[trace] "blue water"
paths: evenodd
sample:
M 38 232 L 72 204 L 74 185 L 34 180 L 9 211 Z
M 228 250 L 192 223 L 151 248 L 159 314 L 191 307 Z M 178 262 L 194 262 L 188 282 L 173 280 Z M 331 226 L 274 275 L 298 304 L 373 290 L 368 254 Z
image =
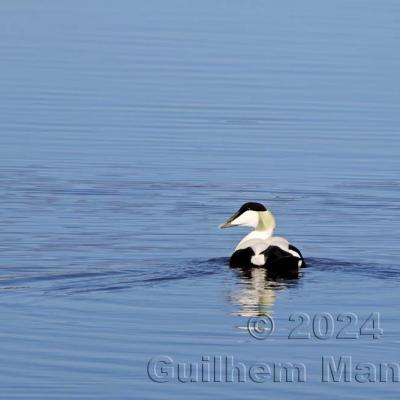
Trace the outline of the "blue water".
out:
M 400 362 L 400 330 L 398 300 L 400 281 L 399 219 L 400 215 L 400 74 L 400 3 L 394 0 L 283 1 L 98 1 L 1 1 L 0 10 L 0 399 L 179 399 L 196 398 L 241 399 L 253 396 L 285 399 L 398 398 L 400 382 L 321 382 L 322 356 L 352 356 L 354 362 Z M 247 200 L 262 201 L 277 218 L 278 231 L 301 249 L 310 265 L 297 280 L 270 281 L 260 269 L 248 273 L 228 269 L 228 257 L 245 230 L 218 231 L 217 226 Z M 231 357 L 249 367 L 256 363 L 302 362 L 307 369 L 306 382 L 205 382 L 181 383 L 176 377 L 165 383 L 152 382 L 147 373 L 148 361 L 162 355 L 171 357 L 175 363 L 199 363 L 203 357 Z M 358 318 L 357 330 L 372 312 L 379 313 L 383 334 L 378 340 L 364 334 L 355 339 L 287 339 L 297 323 L 288 319 L 302 312 L 310 315 L 354 313 Z M 273 318 L 276 330 L 264 340 L 254 339 L 245 328 L 250 317 Z M 335 322 L 335 335 L 344 323 Z

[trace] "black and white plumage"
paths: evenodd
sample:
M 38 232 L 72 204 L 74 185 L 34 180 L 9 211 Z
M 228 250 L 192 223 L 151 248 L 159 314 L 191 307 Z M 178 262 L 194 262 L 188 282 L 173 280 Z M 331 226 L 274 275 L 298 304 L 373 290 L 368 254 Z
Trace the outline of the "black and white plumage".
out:
M 255 229 L 240 241 L 230 259 L 230 267 L 266 267 L 269 271 L 280 273 L 295 272 L 305 265 L 303 257 L 299 250 L 285 239 L 281 237 L 273 236 L 273 232 L 276 226 L 275 219 L 270 211 L 265 208 L 261 203 L 250 202 L 245 204 L 219 228 L 225 228 L 237 226 L 246 226 Z

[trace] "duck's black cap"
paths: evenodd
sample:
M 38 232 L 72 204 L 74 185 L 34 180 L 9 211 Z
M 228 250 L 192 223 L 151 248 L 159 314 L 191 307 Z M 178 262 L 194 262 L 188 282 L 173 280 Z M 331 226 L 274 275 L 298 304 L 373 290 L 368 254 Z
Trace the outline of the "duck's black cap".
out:
M 241 214 L 248 210 L 257 211 L 267 211 L 267 209 L 261 203 L 253 202 L 248 202 L 244 204 L 243 204 L 239 210 L 239 214 Z

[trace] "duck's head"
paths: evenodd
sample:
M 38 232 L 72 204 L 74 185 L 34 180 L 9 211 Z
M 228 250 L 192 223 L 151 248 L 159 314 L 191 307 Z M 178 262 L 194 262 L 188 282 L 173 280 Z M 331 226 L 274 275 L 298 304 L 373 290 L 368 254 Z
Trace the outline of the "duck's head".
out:
M 276 225 L 275 220 L 271 212 L 267 210 L 265 206 L 260 203 L 254 202 L 247 202 L 241 206 L 239 210 L 234 214 L 224 223 L 219 226 L 221 229 L 230 227 L 239 226 L 244 226 L 253 228 L 257 230 L 264 231 L 273 231 Z

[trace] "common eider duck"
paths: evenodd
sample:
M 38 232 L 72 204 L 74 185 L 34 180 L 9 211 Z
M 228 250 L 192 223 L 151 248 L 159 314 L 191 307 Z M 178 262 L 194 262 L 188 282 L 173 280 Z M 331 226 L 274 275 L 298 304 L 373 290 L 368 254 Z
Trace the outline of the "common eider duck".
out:
M 241 206 L 239 210 L 234 214 L 224 223 L 219 226 L 221 229 L 236 226 L 245 226 L 255 229 L 247 235 L 240 241 L 230 259 L 230 266 L 242 268 L 251 267 L 264 267 L 271 271 L 283 273 L 297 271 L 306 265 L 301 252 L 284 238 L 275 236 L 272 236 L 276 225 L 275 219 L 271 212 L 265 208 L 262 204 L 255 202 L 247 202 Z

